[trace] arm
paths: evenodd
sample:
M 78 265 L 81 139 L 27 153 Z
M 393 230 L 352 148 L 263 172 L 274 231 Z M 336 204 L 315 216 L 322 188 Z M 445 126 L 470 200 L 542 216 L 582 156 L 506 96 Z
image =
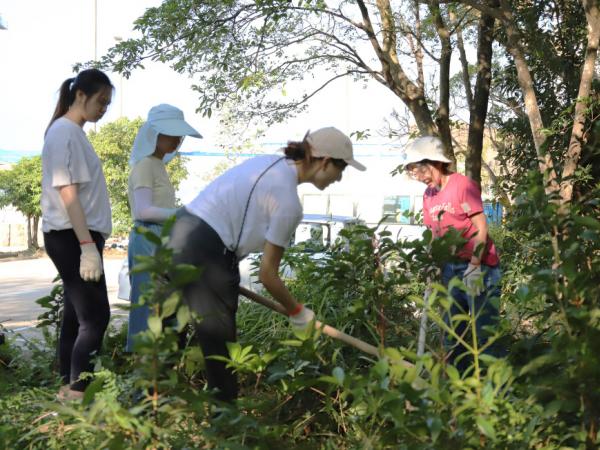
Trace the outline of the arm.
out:
M 175 208 L 163 208 L 152 205 L 152 189 L 148 187 L 141 187 L 134 190 L 134 196 L 133 215 L 134 219 L 139 220 L 160 223 L 164 222 L 166 219 L 175 214 L 176 210 Z
M 285 249 L 266 240 L 265 244 L 259 270 L 259 279 L 267 290 L 278 302 L 284 306 L 289 313 L 296 311 L 300 306 L 296 299 L 291 294 L 279 276 L 279 268 L 282 256 Z
M 79 241 L 80 242 L 93 241 L 87 223 L 83 209 L 78 196 L 78 184 L 70 184 L 72 185 L 61 186 L 59 189 L 60 196 L 63 202 L 74 231 Z
M 485 214 L 481 212 L 469 217 L 474 226 L 477 230 L 477 234 L 472 238 L 474 246 L 473 249 L 474 252 L 470 262 L 473 265 L 480 265 L 487 242 L 488 228 Z
M 93 239 L 92 239 L 78 194 L 78 184 L 72 184 L 59 187 L 59 193 L 74 231 L 81 247 L 80 263 L 79 270 L 81 278 L 85 281 L 99 281 L 103 273 L 102 260 L 100 254 Z

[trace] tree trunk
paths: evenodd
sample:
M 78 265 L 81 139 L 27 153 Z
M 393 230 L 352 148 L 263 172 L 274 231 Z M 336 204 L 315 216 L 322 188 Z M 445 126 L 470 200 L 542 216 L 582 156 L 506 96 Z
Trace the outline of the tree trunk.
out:
M 37 216 L 33 216 L 32 238 L 32 248 L 36 250 L 39 249 L 38 240 L 38 229 L 39 221 L 40 217 L 36 215 Z
M 31 225 L 31 221 L 32 217 L 31 216 L 27 216 L 27 248 L 30 249 L 32 248 L 32 244 Z
M 543 121 L 541 115 L 534 88 L 533 80 L 525 58 L 520 40 L 520 34 L 518 30 L 507 0 L 500 0 L 501 9 L 501 13 L 504 19 L 503 24 L 505 28 L 507 36 L 507 49 L 514 59 L 517 73 L 517 79 L 523 95 L 525 103 L 525 108 L 529 121 L 535 147 L 538 159 L 538 164 L 540 171 L 544 177 L 547 193 L 558 192 L 559 188 L 556 178 L 556 174 L 551 156 L 546 150 L 544 146 L 546 139 L 543 133 Z
M 456 25 L 456 15 L 451 8 L 449 11 L 449 16 L 452 22 L 453 27 L 456 29 L 457 47 L 459 51 L 459 58 L 461 63 L 463 84 L 468 107 L 469 111 L 472 111 L 473 107 L 473 95 L 469 71 L 469 67 L 464 44 L 462 29 Z
M 450 33 L 443 19 L 440 8 L 439 1 L 433 0 L 430 3 L 431 12 L 434 18 L 436 28 L 441 44 L 441 51 L 439 64 L 440 68 L 439 103 L 436 118 L 436 122 L 439 134 L 445 148 L 445 155 L 451 160 L 454 167 L 457 165 L 452 146 L 452 138 L 450 128 L 450 110 L 449 106 L 450 92 L 450 67 L 452 52 L 450 37 Z
M 489 95 L 492 75 L 491 70 L 493 51 L 492 47 L 494 39 L 494 27 L 495 19 L 485 13 L 481 13 L 478 26 L 477 64 L 478 68 L 473 102 L 473 106 L 470 111 L 469 129 L 465 163 L 465 175 L 472 179 L 481 185 L 481 170 L 484 133 L 489 101 Z M 490 7 L 497 8 L 498 4 L 497 0 L 491 0 Z
M 396 50 L 396 31 L 394 18 L 389 0 L 377 0 L 377 7 L 381 16 L 382 28 L 382 43 L 380 44 L 374 31 L 368 10 L 363 0 L 356 0 L 363 19 L 361 27 L 365 32 L 382 66 L 382 75 L 385 80 L 383 84 L 402 100 L 411 112 L 421 135 L 438 135 L 438 131 L 433 119 L 422 90 L 414 84 L 403 70 L 399 62 Z
M 573 176 L 578 166 L 581 152 L 581 148 L 584 137 L 584 129 L 586 110 L 587 109 L 586 100 L 590 96 L 592 80 L 594 76 L 595 63 L 598 55 L 598 49 L 600 38 L 600 11 L 598 5 L 597 0 L 581 0 L 586 16 L 588 27 L 586 52 L 580 82 L 577 101 L 575 106 L 574 121 L 569 145 L 565 159 L 561 183 L 561 201 L 564 203 L 572 201 L 573 191 Z

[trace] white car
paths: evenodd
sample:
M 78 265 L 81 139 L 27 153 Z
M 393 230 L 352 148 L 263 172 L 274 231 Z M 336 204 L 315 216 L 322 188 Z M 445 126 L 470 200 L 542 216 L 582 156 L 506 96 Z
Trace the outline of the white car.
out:
M 312 214 L 306 214 L 298 226 L 292 239 L 291 245 L 305 245 L 306 250 L 311 253 L 312 258 L 319 259 L 323 253 L 337 238 L 341 230 L 355 224 L 363 223 L 359 218 L 347 216 L 336 216 Z M 252 253 L 239 263 L 240 275 L 240 285 L 252 290 L 260 290 L 262 286 L 258 280 L 257 269 L 261 253 Z M 119 274 L 119 280 L 118 298 L 129 301 L 130 289 L 128 259 L 124 258 Z M 289 267 L 283 271 L 285 277 L 293 277 Z
M 310 254 L 311 259 L 320 259 L 323 255 L 325 250 L 338 238 L 340 231 L 351 226 L 363 223 L 359 218 L 348 216 L 338 216 L 315 214 L 305 214 L 301 222 L 298 226 L 291 240 L 290 244 L 299 247 L 303 246 L 305 251 Z M 257 273 L 260 262 L 261 253 L 252 253 L 240 262 L 240 285 L 251 290 L 261 290 L 263 285 L 259 282 Z M 287 266 L 283 268 L 283 278 L 291 278 L 294 276 L 291 268 Z

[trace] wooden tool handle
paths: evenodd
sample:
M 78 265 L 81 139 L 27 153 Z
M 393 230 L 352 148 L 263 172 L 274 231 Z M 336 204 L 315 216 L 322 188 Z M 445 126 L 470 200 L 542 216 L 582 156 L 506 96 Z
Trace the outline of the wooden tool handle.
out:
M 349 335 L 321 322 L 317 320 L 315 322 L 315 327 L 320 330 L 325 334 L 341 341 L 375 357 L 379 357 L 379 352 L 376 347 Z M 287 312 L 282 305 L 259 294 L 240 286 L 240 294 L 275 311 L 287 316 Z

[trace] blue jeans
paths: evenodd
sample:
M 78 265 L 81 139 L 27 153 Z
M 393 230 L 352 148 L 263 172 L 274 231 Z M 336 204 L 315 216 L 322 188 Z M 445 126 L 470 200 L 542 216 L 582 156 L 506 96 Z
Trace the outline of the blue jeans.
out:
M 135 221 L 134 226 L 130 232 L 128 250 L 128 258 L 130 286 L 130 294 L 131 308 L 129 312 L 129 322 L 127 338 L 126 351 L 130 352 L 133 351 L 133 339 L 134 335 L 148 328 L 149 308 L 145 305 L 139 305 L 139 298 L 145 289 L 145 285 L 150 284 L 150 275 L 146 272 L 132 274 L 132 269 L 135 267 L 136 261 L 135 257 L 140 255 L 147 256 L 152 256 L 155 251 L 155 245 L 146 239 L 143 235 L 136 232 L 135 227 L 142 226 L 150 230 L 155 234 L 160 235 L 163 225 L 149 222 Z
M 501 270 L 499 266 L 493 267 L 482 264 L 481 268 L 484 275 L 484 289 L 477 297 L 470 296 L 463 290 L 457 287 L 453 288 L 450 293 L 454 301 L 444 317 L 446 324 L 453 327 L 458 336 L 462 336 L 467 342 L 471 342 L 469 330 L 470 324 L 466 321 L 459 321 L 452 326 L 450 317 L 459 314 L 468 314 L 475 319 L 475 325 L 478 347 L 480 348 L 487 342 L 489 335 L 494 333 L 483 328 L 495 329 L 498 323 L 499 315 L 498 307 L 501 291 Z M 464 372 L 469 366 L 472 359 L 467 355 L 461 356 L 467 351 L 465 347 L 448 335 L 445 342 L 446 348 L 450 352 L 449 362 L 457 366 L 460 372 Z M 468 266 L 468 261 L 445 264 L 442 270 L 442 283 L 447 287 L 452 278 L 457 277 L 462 280 L 464 274 Z M 495 356 L 502 356 L 493 343 L 483 353 Z

